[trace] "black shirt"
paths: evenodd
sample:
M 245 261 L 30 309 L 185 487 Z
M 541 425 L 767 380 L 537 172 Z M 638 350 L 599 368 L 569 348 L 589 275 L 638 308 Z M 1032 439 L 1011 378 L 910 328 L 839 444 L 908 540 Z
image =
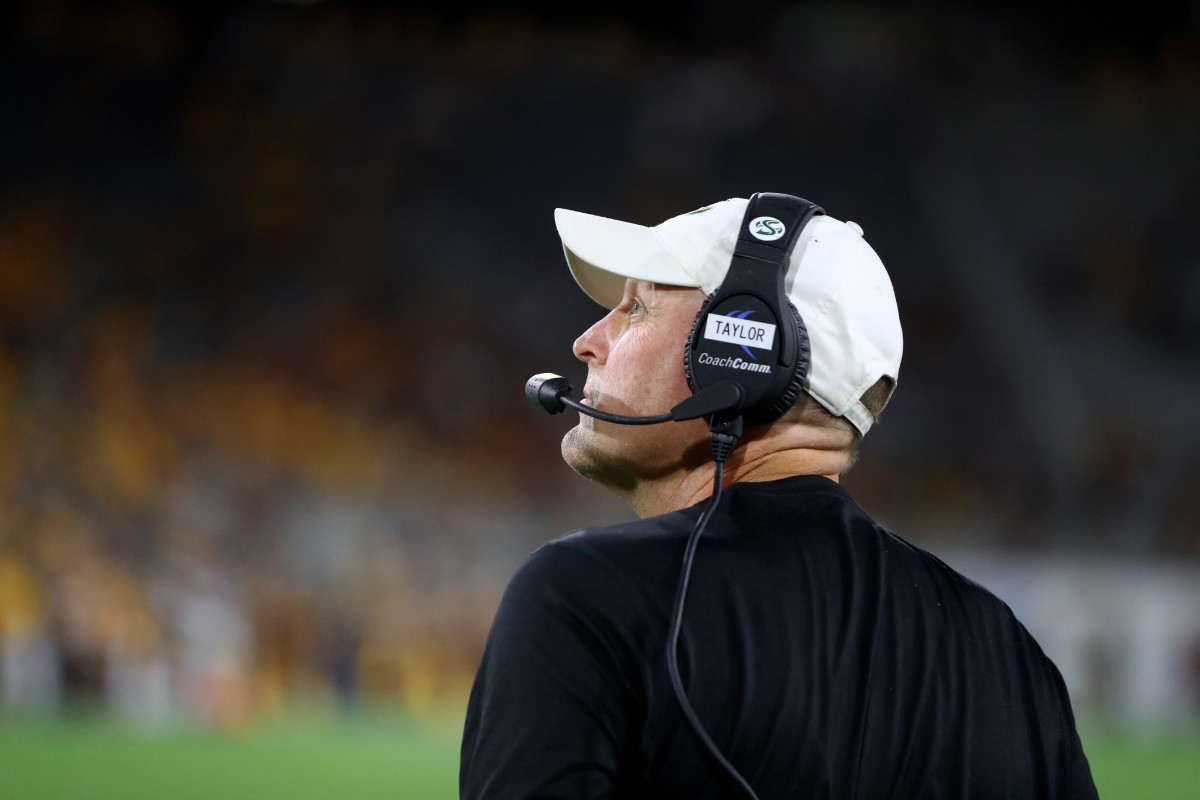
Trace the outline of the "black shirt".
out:
M 696 553 L 680 642 L 680 670 L 692 705 L 715 743 L 763 800 L 791 798 L 1096 798 L 1061 675 L 1004 603 L 933 556 L 881 528 L 836 483 L 819 476 L 800 476 L 774 482 L 735 484 L 723 495 Z M 718 778 L 678 707 L 665 667 L 669 617 L 686 541 L 704 504 L 658 517 L 567 534 L 535 551 L 515 575 L 500 604 L 470 698 L 462 748 L 460 791 L 463 800 L 630 798 L 695 800 L 736 796 Z

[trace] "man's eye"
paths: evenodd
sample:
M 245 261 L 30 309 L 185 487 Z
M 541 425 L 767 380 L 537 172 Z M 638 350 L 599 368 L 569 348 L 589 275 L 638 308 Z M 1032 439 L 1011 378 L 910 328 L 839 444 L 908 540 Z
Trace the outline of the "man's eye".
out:
M 635 297 L 632 301 L 630 312 L 631 314 L 638 313 L 642 311 L 642 306 L 639 300 L 638 301 Z

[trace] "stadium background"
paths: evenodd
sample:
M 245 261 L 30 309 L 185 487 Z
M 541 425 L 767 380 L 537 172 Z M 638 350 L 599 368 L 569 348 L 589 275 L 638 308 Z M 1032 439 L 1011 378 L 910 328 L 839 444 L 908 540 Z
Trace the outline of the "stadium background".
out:
M 571 421 L 535 415 L 519 391 L 528 374 L 552 369 L 582 380 L 569 343 L 600 311 L 571 282 L 551 223 L 556 205 L 650 224 L 715 200 L 767 189 L 801 194 L 862 225 L 892 273 L 907 337 L 900 391 L 846 482 L 867 509 L 900 534 L 953 562 L 1006 598 L 1064 669 L 1105 796 L 1171 796 L 1200 762 L 1200 259 L 1200 9 L 1182 2 L 1129 14 L 1069 13 L 1018 3 L 759 3 L 752 10 L 714 2 L 547 12 L 528 6 L 246 2 L 200 4 L 23 2 L 0 11 L 0 736 L 0 795 L 90 796 L 230 793 L 230 784 L 304 796 L 443 796 L 453 788 L 455 726 L 500 590 L 521 559 L 542 542 L 574 527 L 628 517 L 626 508 L 561 465 L 556 442 Z M 1122 795 L 1125 763 L 1176 788 Z

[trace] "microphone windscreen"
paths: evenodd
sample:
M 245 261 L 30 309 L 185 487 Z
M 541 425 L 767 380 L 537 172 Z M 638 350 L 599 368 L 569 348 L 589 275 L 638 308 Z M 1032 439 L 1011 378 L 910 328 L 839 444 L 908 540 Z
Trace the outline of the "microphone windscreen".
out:
M 572 389 L 567 379 L 559 375 L 547 372 L 534 375 L 527 380 L 525 387 L 525 395 L 530 404 L 535 408 L 549 414 L 558 414 L 565 410 L 565 405 L 560 398 L 564 395 L 569 395 Z

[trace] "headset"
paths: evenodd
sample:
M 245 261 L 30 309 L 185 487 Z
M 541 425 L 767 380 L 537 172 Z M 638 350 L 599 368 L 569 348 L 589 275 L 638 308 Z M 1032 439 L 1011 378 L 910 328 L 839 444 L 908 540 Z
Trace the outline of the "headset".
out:
M 647 416 L 614 415 L 571 399 L 572 388 L 565 378 L 548 372 L 532 376 L 524 387 L 527 399 L 537 409 L 554 415 L 569 407 L 593 417 L 618 424 L 642 425 L 709 417 L 714 465 L 714 490 L 688 539 L 677 585 L 667 645 L 667 667 L 675 695 L 686 720 L 710 757 L 722 771 L 717 776 L 729 780 L 746 799 L 758 800 L 757 795 L 710 738 L 690 704 L 678 670 L 678 644 L 692 565 L 699 538 L 720 501 L 724 461 L 736 446 L 746 426 L 762 425 L 778 419 L 796 402 L 811 366 L 809 340 L 803 318 L 788 298 L 784 285 L 791 254 L 810 219 L 826 212 L 807 200 L 785 194 L 756 193 L 750 198 L 740 226 L 732 259 L 721 285 L 705 300 L 695 319 L 683 352 L 683 367 L 693 394 L 663 414 Z

